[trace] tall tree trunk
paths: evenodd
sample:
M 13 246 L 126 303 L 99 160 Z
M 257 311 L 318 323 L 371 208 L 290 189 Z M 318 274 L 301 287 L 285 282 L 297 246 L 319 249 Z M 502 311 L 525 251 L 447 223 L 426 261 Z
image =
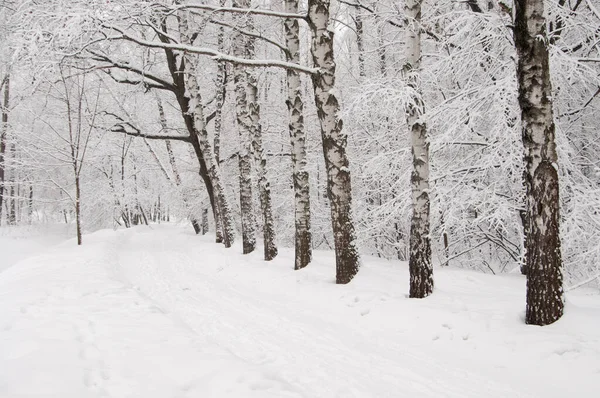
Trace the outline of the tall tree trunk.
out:
M 433 271 L 431 259 L 430 224 L 429 175 L 429 146 L 426 125 L 420 118 L 424 111 L 424 105 L 421 98 L 420 77 L 421 39 L 421 0 L 406 0 L 404 4 L 404 11 L 408 22 L 406 32 L 406 54 L 407 58 L 404 71 L 410 88 L 414 90 L 414 98 L 407 108 L 407 124 L 410 130 L 413 165 L 411 176 L 412 206 L 412 214 L 410 234 L 410 252 L 409 259 L 410 281 L 410 297 L 423 298 L 431 294 L 433 290 Z
M 135 213 L 136 219 L 136 225 L 140 225 L 140 224 L 144 223 L 144 225 L 148 225 L 148 220 L 145 213 L 144 209 L 139 200 L 139 196 L 138 185 L 137 177 L 138 173 L 136 164 L 138 164 L 134 156 L 133 160 L 133 164 L 134 174 L 133 172 L 134 185 L 135 207 L 136 215 Z
M 29 224 L 33 224 L 34 194 L 33 184 L 32 182 L 29 186 L 28 205 L 28 214 Z
M 522 118 L 522 139 L 524 147 L 526 202 L 526 224 L 528 229 L 526 237 L 526 261 L 527 291 L 526 324 L 546 325 L 557 321 L 564 313 L 562 264 L 559 229 L 559 197 L 558 160 L 555 141 L 555 126 L 553 118 L 552 96 L 547 35 L 543 0 L 515 0 L 515 22 L 514 35 L 518 58 L 517 73 L 519 92 L 519 102 Z
M 10 195 L 9 193 L 10 200 L 7 202 L 8 206 L 8 221 L 7 219 L 9 225 L 16 225 L 17 223 L 16 211 L 17 205 L 17 195 L 15 191 L 16 184 L 16 180 L 15 175 L 16 174 L 15 165 L 15 157 L 16 153 L 14 141 L 11 145 L 11 149 L 10 151 L 12 159 L 13 165 L 10 174 L 9 184 L 10 186 Z
M 208 209 L 203 209 L 202 214 L 202 218 L 201 231 L 202 235 L 204 235 L 209 232 L 208 213 Z
M 217 167 L 220 167 L 220 152 L 222 124 L 222 110 L 226 97 L 227 73 L 227 65 L 223 62 L 219 62 L 217 68 L 217 88 L 216 101 L 214 137 L 214 150 L 215 160 Z M 223 238 L 223 232 L 222 221 L 220 216 L 220 212 L 216 211 L 214 214 L 216 238 L 217 243 L 222 242 Z M 223 26 L 220 26 L 218 31 L 217 40 L 217 47 L 219 52 L 223 53 L 224 49 L 224 38 L 225 32 Z M 226 4 L 225 0 L 220 0 L 219 5 L 224 8 Z
M 200 234 L 201 230 L 199 223 L 196 217 L 193 213 L 186 194 L 182 189 L 182 181 L 176 162 L 171 142 L 170 140 L 165 140 L 165 144 L 174 178 L 175 187 L 180 195 L 189 217 L 194 230 L 196 234 Z M 164 131 L 168 131 L 168 127 L 164 110 L 160 97 L 157 93 L 156 98 L 161 127 Z M 157 162 L 160 166 L 160 161 L 157 155 L 151 150 L 151 151 Z M 167 172 L 163 169 L 164 173 L 168 180 L 171 180 Z
M 8 119 L 10 100 L 10 77 L 8 74 L 4 79 L 4 94 L 2 108 L 2 124 L 0 127 L 0 226 L 2 221 L 2 213 L 4 197 L 5 183 L 5 163 L 6 143 L 8 127 Z
M 157 202 L 155 206 L 155 210 L 153 218 L 153 222 L 160 224 L 162 216 L 161 201 L 161 199 L 160 192 L 157 197 Z
M 356 30 L 356 36 L 358 57 L 359 75 L 362 78 L 366 77 L 365 57 L 364 38 L 364 33 L 363 16 L 359 9 L 355 8 L 354 11 L 355 12 L 354 19 Z
M 289 114 L 289 129 L 291 141 L 291 155 L 293 166 L 293 177 L 295 197 L 295 269 L 299 270 L 307 266 L 312 260 L 312 243 L 309 180 L 309 174 L 307 170 L 306 147 L 306 135 L 304 127 L 304 105 L 301 90 L 301 82 L 299 72 L 287 69 L 288 98 L 287 103 Z M 299 22 L 295 19 L 289 18 L 284 22 L 288 61 L 300 64 Z M 298 0 L 285 0 L 285 13 L 298 13 Z
M 200 164 L 200 174 L 205 183 L 213 212 L 219 212 L 223 230 L 223 242 L 226 247 L 231 247 L 235 240 L 233 222 L 221 178 L 219 167 L 215 160 L 212 146 L 209 139 L 205 121 L 202 99 L 197 79 L 196 57 L 192 54 L 183 54 L 180 67 L 174 52 L 165 49 L 169 69 L 176 86 L 175 94 L 179 103 L 184 120 L 191 138 L 191 142 Z M 189 26 L 189 12 L 182 12 L 178 14 L 181 38 L 184 44 L 191 44 L 192 33 Z M 163 22 L 163 28 L 166 32 L 166 22 Z M 160 38 L 168 41 L 168 38 L 162 37 Z
M 125 184 L 125 167 L 127 154 L 129 145 L 128 144 L 132 137 L 124 136 L 124 140 L 121 149 L 121 166 L 120 170 L 121 182 L 121 202 L 122 206 L 121 211 L 121 216 L 123 220 L 124 224 L 126 228 L 130 228 L 131 224 L 130 214 L 128 206 L 127 199 L 125 193 L 126 189 Z
M 248 76 L 244 66 L 236 64 L 233 66 L 236 97 L 236 114 L 237 126 L 240 142 L 238 155 L 240 194 L 240 202 L 243 248 L 243 254 L 254 252 L 256 244 L 256 221 L 254 211 L 252 191 L 251 164 L 251 128 L 252 122 L 249 111 L 248 104 Z M 240 31 L 235 31 L 233 38 L 233 52 L 234 56 L 244 58 L 248 56 L 247 41 L 244 35 Z M 232 6 L 242 8 L 249 8 L 250 4 L 250 0 L 234 0 Z M 238 26 L 244 29 L 247 25 L 247 16 L 237 18 Z
M 274 221 L 272 211 L 272 204 L 270 183 L 267 178 L 266 162 L 267 162 L 264 150 L 262 136 L 262 129 L 260 117 L 260 106 L 258 102 L 258 84 L 256 75 L 253 69 L 246 68 L 244 72 L 246 76 L 246 85 L 248 113 L 250 124 L 250 129 L 252 150 L 256 166 L 259 195 L 263 225 L 263 234 L 264 256 L 265 261 L 271 261 L 278 255 L 278 249 L 276 243 L 276 237 Z M 247 59 L 255 59 L 255 38 L 247 36 L 245 48 Z M 254 29 L 252 17 L 248 16 L 248 26 L 252 32 Z M 250 7 L 252 3 L 248 0 L 246 6 Z
M 77 163 L 74 163 L 75 175 L 75 206 L 76 226 L 77 244 L 80 245 L 82 244 L 82 235 L 81 214 L 81 198 L 80 181 L 79 174 L 77 171 Z
M 320 121 L 323 150 L 327 174 L 327 192 L 331 207 L 331 217 L 336 256 L 336 283 L 343 284 L 350 282 L 359 270 L 360 263 L 352 214 L 352 203 L 351 178 L 348 159 L 346 154 L 347 138 L 346 134 L 342 132 L 343 123 L 339 116 L 340 108 L 335 87 L 334 33 L 329 28 L 329 0 L 308 0 L 308 22 L 312 33 L 311 50 L 314 64 L 319 68 L 319 72 L 312 75 L 316 104 Z
M 16 146 L 14 139 L 13 139 L 10 146 L 10 153 L 12 166 L 11 169 L 9 182 L 10 188 L 10 201 L 8 202 L 9 206 L 8 223 L 11 225 L 17 225 L 17 207 L 18 197 L 19 197 L 17 188 L 18 186 L 18 179 L 17 170 L 16 166 L 18 161 L 17 159 Z
M 253 152 L 257 169 L 257 174 L 259 194 L 259 198 L 263 220 L 263 232 L 264 258 L 267 262 L 272 260 L 278 255 L 278 249 L 276 243 L 276 235 L 274 221 L 272 211 L 272 204 L 270 183 L 267 178 L 266 161 L 262 139 L 262 129 L 260 123 L 260 109 L 257 100 L 257 86 L 254 77 L 248 81 L 254 81 L 249 86 L 249 110 L 252 121 L 252 144 Z
M 375 2 L 375 8 L 376 12 L 375 19 L 378 25 L 377 31 L 378 43 L 377 51 L 379 59 L 380 72 L 382 76 L 387 76 L 387 65 L 386 46 L 384 38 L 385 34 L 386 20 L 382 19 L 379 12 L 377 12 L 378 2 Z

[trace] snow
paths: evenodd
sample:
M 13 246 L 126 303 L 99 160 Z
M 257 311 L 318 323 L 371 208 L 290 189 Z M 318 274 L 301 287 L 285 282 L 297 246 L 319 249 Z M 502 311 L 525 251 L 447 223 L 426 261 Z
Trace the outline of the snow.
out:
M 42 251 L 66 239 L 65 235 L 69 232 L 68 225 L 51 225 L 43 227 L 31 226 L 13 226 L 0 228 L 0 272 L 9 267 L 24 259 Z
M 351 285 L 334 285 L 334 258 L 331 252 L 316 252 L 314 262 L 302 271 L 293 271 L 293 250 L 281 249 L 277 260 L 263 263 L 260 252 L 243 257 L 240 248 L 228 249 L 211 242 L 211 237 L 196 237 L 183 227 L 164 225 L 114 231 L 101 231 L 84 236 L 84 246 L 78 248 L 72 239 L 14 264 L 0 273 L 0 398 L 37 397 L 83 398 L 88 397 L 406 397 L 596 397 L 600 387 L 600 296 L 582 288 L 567 294 L 566 316 L 556 324 L 542 328 L 523 325 L 525 282 L 521 275 L 494 276 L 447 268 L 435 270 L 436 291 L 425 300 L 407 299 L 407 264 L 364 257 L 362 269 Z M 7 237 L 0 235 L 2 258 L 13 249 Z

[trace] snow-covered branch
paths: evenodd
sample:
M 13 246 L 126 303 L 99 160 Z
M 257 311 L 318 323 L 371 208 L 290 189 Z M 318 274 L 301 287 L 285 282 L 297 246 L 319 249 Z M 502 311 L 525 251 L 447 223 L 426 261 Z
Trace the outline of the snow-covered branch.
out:
M 255 8 L 245 8 L 225 7 L 221 7 L 203 4 L 191 3 L 179 5 L 169 6 L 159 3 L 155 3 L 151 6 L 162 9 L 167 12 L 164 14 L 172 14 L 182 10 L 200 10 L 218 13 L 229 13 L 251 15 L 269 16 L 281 18 L 300 19 L 306 19 L 307 17 L 305 13 L 295 14 Z
M 311 68 L 284 61 L 274 60 L 259 60 L 247 59 L 231 56 L 227 54 L 221 53 L 213 49 L 180 44 L 174 44 L 147 40 L 136 37 L 129 34 L 117 27 L 108 25 L 104 25 L 105 28 L 113 30 L 121 35 L 108 37 L 108 40 L 123 40 L 135 43 L 144 47 L 165 49 L 182 51 L 184 52 L 202 55 L 211 57 L 215 61 L 242 65 L 250 67 L 273 67 L 296 71 L 309 74 L 316 74 L 320 70 L 317 68 Z

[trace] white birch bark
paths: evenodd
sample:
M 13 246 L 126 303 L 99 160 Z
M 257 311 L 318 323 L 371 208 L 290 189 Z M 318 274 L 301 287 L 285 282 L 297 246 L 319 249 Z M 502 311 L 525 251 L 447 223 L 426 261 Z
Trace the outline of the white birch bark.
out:
M 276 238 L 274 222 L 272 211 L 271 189 L 266 174 L 266 157 L 264 153 L 262 138 L 262 128 L 260 122 L 260 107 L 258 103 L 258 89 L 255 75 L 251 71 L 247 71 L 247 85 L 248 110 L 251 122 L 251 128 L 252 148 L 257 171 L 259 198 L 263 220 L 263 229 L 264 259 L 267 261 L 273 260 L 277 255 L 278 251 L 275 240 Z M 251 50 L 250 56 L 252 56 L 253 50 Z
M 519 103 L 522 115 L 522 137 L 524 149 L 526 201 L 526 224 L 528 229 L 525 242 L 526 256 L 525 271 L 527 278 L 526 324 L 545 325 L 555 322 L 564 314 L 564 299 L 561 251 L 559 228 L 559 199 L 558 160 L 555 141 L 555 127 L 554 123 L 547 34 L 543 0 L 516 0 L 514 37 L 518 56 L 517 74 L 519 90 Z
M 429 146 L 426 125 L 420 118 L 424 110 L 424 105 L 422 101 L 420 85 L 421 30 L 421 0 L 405 0 L 404 10 L 407 21 L 406 34 L 406 63 L 404 67 L 404 71 L 410 88 L 414 90 L 415 98 L 408 106 L 406 116 L 411 138 L 411 148 L 413 157 L 411 179 L 412 205 L 412 214 L 410 234 L 410 252 L 409 259 L 410 283 L 409 296 L 416 298 L 423 298 L 431 294 L 433 290 L 433 270 L 431 260 L 430 220 L 429 179 Z
M 343 284 L 350 282 L 359 270 L 360 260 L 356 243 L 356 238 L 354 224 L 352 218 L 352 203 L 351 178 L 348 159 L 346 154 L 347 138 L 346 134 L 342 131 L 343 123 L 339 116 L 340 108 L 335 87 L 334 33 L 329 28 L 329 0 L 308 0 L 308 21 L 312 34 L 311 51 L 314 64 L 318 69 L 318 73 L 312 75 L 316 105 L 321 127 L 322 142 L 327 174 L 327 190 L 331 208 L 331 217 L 336 256 L 336 283 Z
M 197 79 L 196 60 L 192 54 L 184 53 L 183 56 L 185 80 L 185 87 L 189 97 L 188 110 L 193 115 L 193 130 L 196 135 L 198 148 L 201 154 L 205 164 L 206 171 L 212 183 L 214 199 L 213 208 L 214 212 L 219 212 L 219 216 L 215 216 L 215 220 L 221 219 L 223 231 L 224 245 L 230 248 L 234 240 L 234 233 L 233 222 L 222 182 L 219 168 L 215 160 L 212 146 L 209 140 L 208 133 L 206 129 L 202 99 Z M 188 11 L 179 13 L 179 24 L 181 39 L 185 44 L 191 44 L 190 41 L 191 36 Z
M 293 166 L 293 179 L 295 195 L 295 269 L 299 270 L 307 266 L 312 260 L 312 245 L 309 179 L 309 174 L 307 170 L 306 147 L 306 135 L 304 125 L 304 104 L 301 91 L 301 82 L 299 73 L 294 70 L 287 70 L 287 81 L 288 95 L 287 104 L 289 115 L 289 129 L 291 141 L 291 155 Z M 299 64 L 300 58 L 299 24 L 297 19 L 288 18 L 284 22 L 286 45 L 288 53 L 288 61 Z M 285 13 L 298 13 L 298 0 L 285 0 Z
M 4 78 L 3 91 L 4 91 L 2 107 L 2 116 L 0 130 L 0 224 L 1 226 L 3 206 L 5 185 L 5 165 L 6 143 L 8 127 L 9 106 L 10 94 L 10 76 L 8 75 Z
M 220 147 L 222 124 L 222 109 L 225 101 L 226 91 L 226 83 L 227 79 L 226 72 L 226 64 L 223 62 L 219 62 L 217 69 L 217 92 L 216 101 L 214 139 L 214 152 L 216 164 L 220 167 Z M 223 238 L 222 223 L 219 212 L 215 212 L 215 218 L 216 238 L 217 242 L 222 242 Z M 217 37 L 217 47 L 219 52 L 224 53 L 224 28 L 220 25 Z M 225 5 L 225 0 L 220 0 L 219 5 L 224 8 Z
M 233 68 L 236 98 L 236 115 L 237 127 L 240 139 L 238 156 L 240 194 L 240 203 L 243 245 L 243 253 L 246 254 L 253 252 L 256 246 L 256 221 L 254 211 L 252 190 L 251 163 L 251 128 L 252 122 L 250 116 L 248 107 L 247 88 L 248 82 L 245 68 L 239 64 L 234 64 Z M 248 56 L 246 46 L 247 42 L 245 36 L 237 30 L 233 32 L 233 56 L 239 58 L 244 58 Z M 249 0 L 241 0 L 239 1 L 233 1 L 233 7 L 242 8 L 248 8 L 249 4 Z M 237 23 L 240 28 L 245 27 L 247 17 L 242 16 L 236 18 Z
M 376 2 L 375 7 L 376 12 L 375 17 L 376 22 L 378 25 L 377 31 L 378 41 L 377 55 L 378 53 L 380 72 L 382 76 L 387 76 L 387 62 L 385 37 L 385 28 L 386 24 L 385 20 L 381 18 L 381 14 L 378 11 L 378 2 Z
M 173 175 L 173 181 L 160 163 L 160 159 L 156 155 L 147 141 L 145 140 L 146 143 L 153 156 L 162 169 L 167 179 L 174 184 L 188 214 L 192 225 L 196 234 L 201 233 L 201 228 L 197 219 L 192 213 L 188 197 L 182 189 L 182 183 L 181 176 L 178 169 L 171 142 L 170 140 L 165 140 L 165 144 L 169 159 L 169 161 Z M 159 95 L 156 95 L 157 107 L 158 107 L 160 124 L 163 131 L 169 131 L 163 106 Z
M 274 222 L 272 212 L 272 205 L 270 184 L 266 175 L 266 157 L 264 153 L 262 138 L 262 130 L 260 116 L 260 106 L 258 102 L 258 84 L 256 75 L 253 69 L 245 68 L 247 111 L 250 124 L 251 145 L 256 167 L 257 179 L 263 226 L 264 259 L 267 261 L 273 260 L 277 255 L 278 251 L 275 240 L 276 238 Z M 255 59 L 255 38 L 248 35 L 245 39 L 245 56 L 249 59 Z M 246 18 L 246 26 L 250 32 L 254 30 L 252 16 Z M 243 2 L 247 8 L 251 5 L 251 1 L 244 0 L 237 3 L 241 6 Z
M 360 9 L 354 8 L 354 19 L 356 30 L 357 54 L 359 70 L 359 75 L 362 79 L 366 77 L 365 55 L 364 38 L 364 32 L 363 17 Z

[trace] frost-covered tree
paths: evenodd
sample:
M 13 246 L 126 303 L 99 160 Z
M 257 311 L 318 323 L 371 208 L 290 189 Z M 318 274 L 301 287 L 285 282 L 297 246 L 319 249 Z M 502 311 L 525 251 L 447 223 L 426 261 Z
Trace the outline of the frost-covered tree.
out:
M 307 266 L 312 261 L 312 242 L 309 175 L 307 170 L 306 135 L 304 120 L 304 103 L 299 71 L 287 69 L 287 86 L 288 94 L 286 103 L 289 111 L 289 128 L 291 140 L 291 157 L 293 165 L 294 207 L 295 232 L 294 236 L 295 254 L 295 269 L 299 270 Z M 286 18 L 284 24 L 287 55 L 287 60 L 300 65 L 300 29 L 298 20 L 293 18 Z M 285 12 L 292 14 L 298 14 L 299 6 L 297 0 L 285 0 Z
M 318 72 L 312 75 L 315 101 L 319 115 L 327 177 L 327 192 L 331 208 L 331 219 L 336 255 L 336 282 L 342 284 L 350 282 L 359 270 L 360 262 L 354 223 L 352 216 L 352 195 L 351 172 L 346 151 L 347 141 L 346 132 L 342 131 L 343 123 L 340 117 L 340 105 L 335 85 L 336 77 L 336 65 L 334 55 L 334 33 L 330 26 L 330 1 L 310 0 L 308 6 L 308 22 L 312 33 L 311 52 L 314 64 L 318 68 Z
M 526 320 L 527 324 L 546 325 L 555 322 L 562 316 L 564 308 L 562 266 L 560 236 L 558 156 L 556 146 L 552 88 L 550 72 L 549 42 L 544 11 L 544 2 L 540 0 L 515 0 L 515 21 L 514 34 L 518 57 L 517 70 L 519 93 L 519 105 L 521 109 L 522 139 L 525 152 L 526 224 L 528 229 L 525 243 L 526 255 L 527 297 Z
M 410 130 L 412 161 L 411 186 L 412 196 L 412 215 L 410 231 L 410 254 L 409 259 L 410 281 L 409 297 L 423 298 L 431 294 L 433 290 L 433 269 L 431 259 L 430 223 L 429 145 L 426 124 L 421 118 L 424 112 L 424 104 L 422 98 L 420 86 L 421 30 L 421 0 L 405 0 L 404 10 L 408 23 L 406 30 L 406 62 L 404 66 L 404 73 L 408 82 L 408 87 L 413 90 L 414 99 L 409 102 L 406 113 L 407 123 Z

